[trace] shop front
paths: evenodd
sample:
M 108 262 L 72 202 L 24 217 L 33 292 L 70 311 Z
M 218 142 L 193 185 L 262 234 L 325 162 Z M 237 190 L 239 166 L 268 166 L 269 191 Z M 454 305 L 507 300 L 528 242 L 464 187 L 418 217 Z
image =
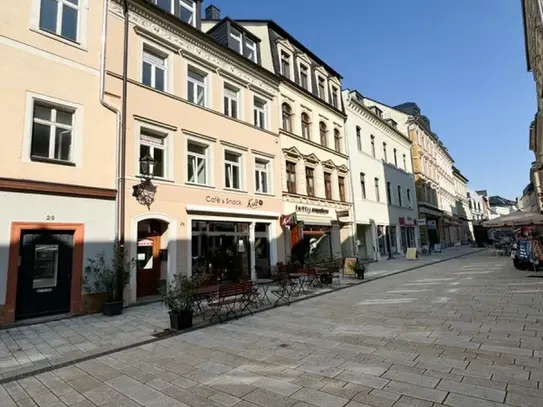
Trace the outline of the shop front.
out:
M 284 208 L 283 226 L 285 231 L 285 243 L 286 257 L 294 261 L 304 262 L 308 260 L 327 259 L 341 257 L 351 254 L 353 250 L 351 217 L 350 216 L 350 209 L 340 209 L 324 206 L 289 203 L 285 203 Z
M 400 239 L 401 249 L 404 254 L 407 250 L 407 248 L 412 248 L 417 247 L 416 236 L 416 232 L 417 220 L 410 216 L 404 217 L 398 217 L 398 223 L 400 227 Z

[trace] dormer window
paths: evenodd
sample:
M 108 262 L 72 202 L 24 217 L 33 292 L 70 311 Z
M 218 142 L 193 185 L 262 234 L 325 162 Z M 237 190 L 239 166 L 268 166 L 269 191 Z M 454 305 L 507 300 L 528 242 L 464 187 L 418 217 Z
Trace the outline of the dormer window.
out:
M 332 90 L 331 95 L 332 99 L 331 102 L 334 107 L 337 108 L 339 107 L 339 92 L 337 87 L 333 86 L 332 85 Z
M 300 70 L 299 68 L 300 76 L 300 86 L 307 90 L 309 90 L 309 67 L 303 64 L 300 64 Z
M 285 52 L 281 52 L 281 74 L 286 77 L 286 78 L 291 79 L 291 59 L 290 55 Z
M 196 2 L 193 0 L 179 0 L 179 18 L 183 21 L 191 25 L 196 26 Z
M 230 33 L 231 43 L 231 48 L 237 52 L 241 54 L 242 52 L 242 33 L 232 28 Z
M 245 45 L 244 56 L 256 63 L 257 61 L 257 46 L 255 42 L 248 38 L 246 38 L 245 43 Z
M 381 111 L 378 107 L 374 106 L 371 109 L 375 115 L 381 118 L 382 118 L 382 113 L 383 115 L 382 109 Z
M 396 122 L 392 119 L 388 119 L 387 122 L 391 127 L 396 128 L 397 128 L 397 122 Z
M 321 99 L 326 100 L 326 79 L 321 76 L 318 76 L 318 95 Z

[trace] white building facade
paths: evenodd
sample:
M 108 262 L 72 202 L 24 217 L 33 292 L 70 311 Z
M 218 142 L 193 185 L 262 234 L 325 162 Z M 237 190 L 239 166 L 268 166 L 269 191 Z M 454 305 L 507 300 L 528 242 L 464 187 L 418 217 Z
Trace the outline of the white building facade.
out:
M 397 129 L 397 123 L 379 110 L 371 110 L 366 106 L 364 97 L 357 91 L 344 90 L 343 95 L 344 104 L 347 115 L 346 135 L 350 161 L 351 187 L 354 202 L 355 236 L 357 255 L 361 258 L 377 261 L 405 253 L 408 247 L 419 247 L 419 228 L 417 224 L 418 213 L 411 157 L 411 141 Z

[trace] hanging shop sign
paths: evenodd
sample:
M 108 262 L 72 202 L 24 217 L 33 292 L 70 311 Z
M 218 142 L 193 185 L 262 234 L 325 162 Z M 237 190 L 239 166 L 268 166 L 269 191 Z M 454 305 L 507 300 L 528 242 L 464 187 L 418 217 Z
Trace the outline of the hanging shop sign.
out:
M 287 215 L 283 215 L 280 217 L 280 221 L 281 227 L 284 227 L 293 225 L 297 223 L 296 213 L 294 213 Z
M 336 214 L 338 218 L 343 217 L 349 217 L 350 210 L 338 210 L 337 209 Z
M 427 220 L 427 225 L 428 229 L 433 229 L 433 230 L 437 229 L 437 224 L 435 220 Z

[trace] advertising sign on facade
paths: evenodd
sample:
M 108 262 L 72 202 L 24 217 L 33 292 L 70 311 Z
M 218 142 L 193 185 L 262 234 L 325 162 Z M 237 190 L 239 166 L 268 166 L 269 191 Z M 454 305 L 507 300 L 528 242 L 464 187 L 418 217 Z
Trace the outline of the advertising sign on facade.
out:
M 427 225 L 428 229 L 435 229 L 433 230 L 437 229 L 437 224 L 435 220 L 427 220 Z

